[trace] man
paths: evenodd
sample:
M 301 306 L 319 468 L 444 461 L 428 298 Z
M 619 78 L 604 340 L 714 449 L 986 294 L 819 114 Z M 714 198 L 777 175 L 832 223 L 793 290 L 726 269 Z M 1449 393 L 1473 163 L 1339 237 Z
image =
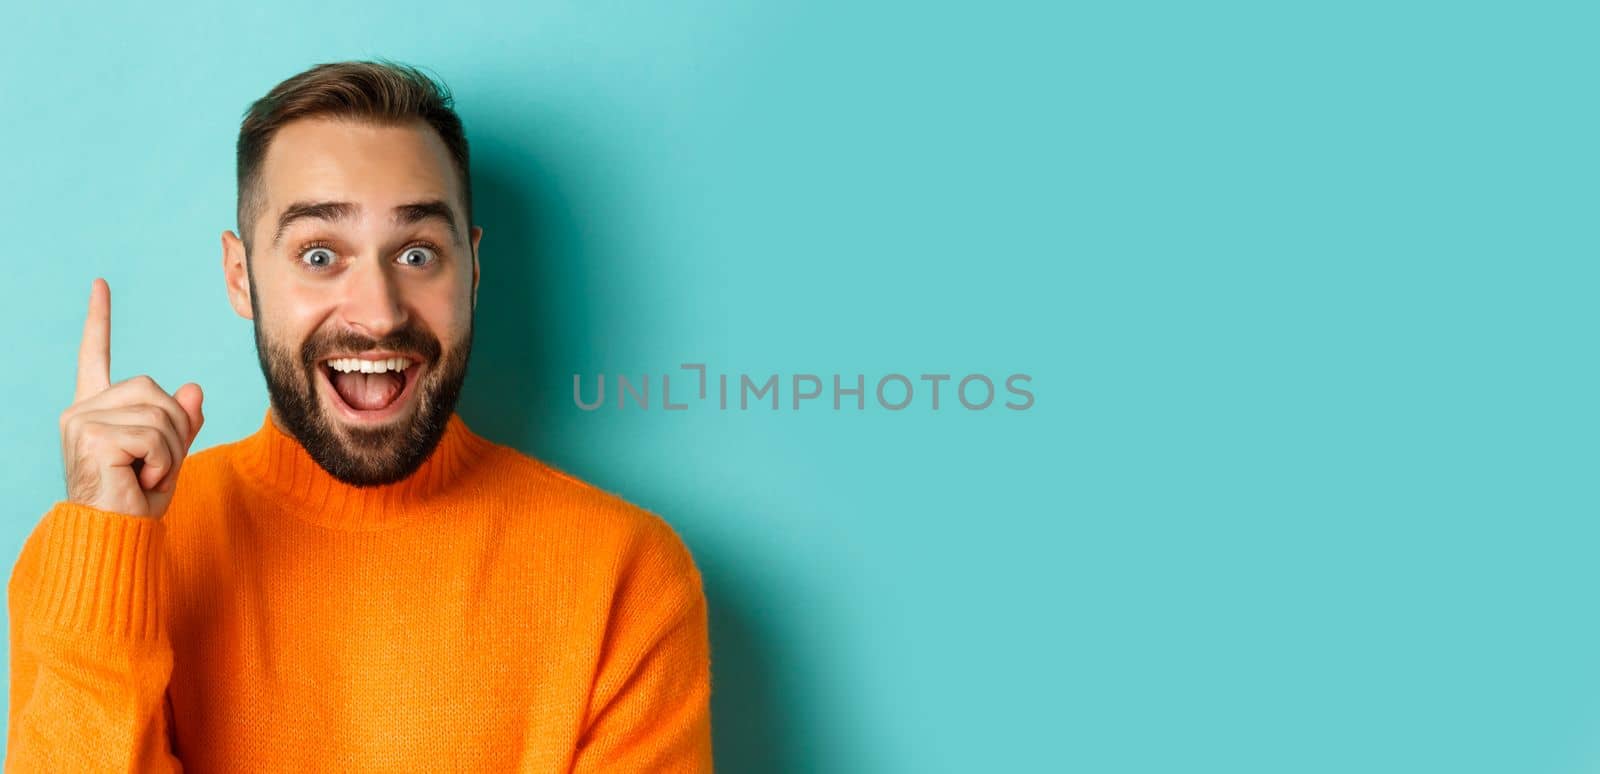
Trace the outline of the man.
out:
M 271 405 L 253 436 L 186 456 L 203 421 L 201 388 L 189 383 L 170 394 L 146 376 L 109 381 L 110 288 L 94 280 L 79 358 L 76 395 L 60 419 L 68 491 L 27 539 L 9 583 L 11 657 L 7 771 L 710 771 L 708 616 L 698 568 L 674 531 L 660 517 L 470 431 L 454 411 L 471 347 L 482 229 L 473 225 L 466 139 L 445 87 L 411 68 L 382 61 L 318 65 L 278 85 L 247 112 L 238 140 L 238 232 L 221 235 L 229 302 L 252 323 Z

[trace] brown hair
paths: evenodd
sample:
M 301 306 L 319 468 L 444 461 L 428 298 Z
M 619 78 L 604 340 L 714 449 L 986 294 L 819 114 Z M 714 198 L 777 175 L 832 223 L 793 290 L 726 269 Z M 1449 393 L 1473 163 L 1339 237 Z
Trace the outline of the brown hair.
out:
M 353 118 L 383 124 L 401 124 L 421 120 L 438 132 L 451 155 L 460 179 L 468 226 L 473 221 L 468 146 L 462 123 L 454 110 L 452 94 L 444 84 L 411 66 L 385 60 L 321 63 L 280 83 L 246 110 L 237 142 L 237 213 L 239 232 L 248 251 L 254 224 L 265 202 L 259 188 L 260 167 L 273 137 L 280 128 L 294 120 L 316 116 Z

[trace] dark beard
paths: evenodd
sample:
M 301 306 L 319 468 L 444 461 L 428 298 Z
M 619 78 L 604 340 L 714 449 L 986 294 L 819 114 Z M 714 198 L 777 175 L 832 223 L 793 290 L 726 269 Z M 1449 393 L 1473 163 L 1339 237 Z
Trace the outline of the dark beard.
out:
M 436 447 L 457 404 L 466 373 L 472 340 L 472 326 L 441 360 L 439 339 L 413 321 L 378 340 L 348 332 L 310 336 L 301 346 L 297 355 L 287 348 L 265 340 L 257 312 L 255 326 L 258 357 L 268 387 L 270 401 L 286 431 L 298 440 L 318 465 L 341 482 L 360 487 L 388 484 L 402 480 L 417 470 Z M 415 353 L 429 366 L 422 382 L 415 386 L 418 402 L 411 421 L 391 428 L 337 428 L 317 397 L 318 361 L 332 353 L 359 351 L 385 349 Z

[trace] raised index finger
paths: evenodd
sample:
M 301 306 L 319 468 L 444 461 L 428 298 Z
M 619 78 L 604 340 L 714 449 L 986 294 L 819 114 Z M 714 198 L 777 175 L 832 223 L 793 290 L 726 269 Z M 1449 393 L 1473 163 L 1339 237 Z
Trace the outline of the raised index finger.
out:
M 88 310 L 79 352 L 75 402 L 99 393 L 110 386 L 109 375 L 110 309 L 109 286 L 102 278 L 96 278 L 92 285 Z

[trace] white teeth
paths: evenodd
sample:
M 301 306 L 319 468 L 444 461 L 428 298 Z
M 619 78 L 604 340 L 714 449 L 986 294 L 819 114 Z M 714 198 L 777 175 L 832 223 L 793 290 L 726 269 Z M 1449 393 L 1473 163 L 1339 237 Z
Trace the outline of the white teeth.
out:
M 359 358 L 337 358 L 327 361 L 328 365 L 337 372 L 383 373 L 390 371 L 403 371 L 411 365 L 409 359 L 397 357 L 378 360 L 367 360 Z

